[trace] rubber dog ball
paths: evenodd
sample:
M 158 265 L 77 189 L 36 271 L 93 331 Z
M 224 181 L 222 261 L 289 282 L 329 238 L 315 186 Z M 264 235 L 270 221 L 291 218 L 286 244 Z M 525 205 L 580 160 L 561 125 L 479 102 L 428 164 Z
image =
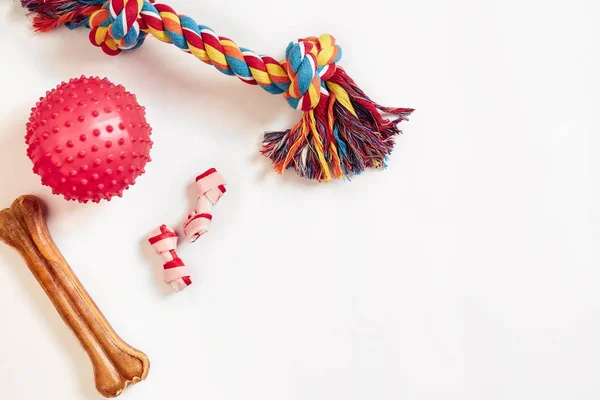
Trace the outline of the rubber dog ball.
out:
M 145 165 L 151 161 L 149 153 L 153 143 L 150 138 L 151 129 L 146 120 L 144 107 L 139 105 L 135 95 L 128 92 L 123 86 L 114 84 L 105 78 L 83 76 L 60 84 L 40 99 L 32 110 L 26 129 L 27 154 L 33 163 L 33 172 L 40 176 L 42 184 L 51 188 L 53 194 L 61 195 L 67 200 L 75 200 L 81 203 L 107 201 L 116 196 L 122 197 L 123 191 L 135 184 L 137 178 L 145 172 Z

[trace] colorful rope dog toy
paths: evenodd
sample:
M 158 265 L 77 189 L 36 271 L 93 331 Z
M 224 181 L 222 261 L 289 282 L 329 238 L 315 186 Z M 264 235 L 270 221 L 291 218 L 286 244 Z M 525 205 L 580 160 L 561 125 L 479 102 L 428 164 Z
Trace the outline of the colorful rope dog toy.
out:
M 175 250 L 177 246 L 177 233 L 163 224 L 152 232 L 148 240 L 150 244 L 157 254 L 163 257 L 164 261 L 163 267 L 164 269 L 164 282 L 169 285 L 176 292 L 180 292 L 192 284 L 187 268 L 182 260 L 178 256 Z
M 215 168 L 211 168 L 197 177 L 196 178 L 196 186 L 198 194 L 198 198 L 196 207 L 191 214 L 187 216 L 187 219 L 183 226 L 185 236 L 191 244 L 208 231 L 212 221 L 211 209 L 219 200 L 226 191 L 225 182 L 221 175 L 217 172 Z
M 110 55 L 117 55 L 123 50 L 131 50 L 141 46 L 148 34 L 166 43 L 172 43 L 185 52 L 190 53 L 225 74 L 237 77 L 247 84 L 258 85 L 270 94 L 283 94 L 290 106 L 303 111 L 302 120 L 292 128 L 284 131 L 266 133 L 261 153 L 272 160 L 276 172 L 280 174 L 288 168 L 292 168 L 301 176 L 322 181 L 346 177 L 351 173 L 358 174 L 368 168 L 385 167 L 387 159 L 395 144 L 395 136 L 401 132 L 396 125 L 412 114 L 413 109 L 384 107 L 372 101 L 338 65 L 342 53 L 333 36 L 327 34 L 298 40 L 288 45 L 284 62 L 238 46 L 227 37 L 217 36 L 208 26 L 200 25 L 188 16 L 178 14 L 169 6 L 143 0 L 22 0 L 22 5 L 37 15 L 34 19 L 34 27 L 40 31 L 48 31 L 63 23 L 72 29 L 83 26 L 91 29 L 90 41 Z M 384 118 L 382 114 L 390 114 L 394 119 Z

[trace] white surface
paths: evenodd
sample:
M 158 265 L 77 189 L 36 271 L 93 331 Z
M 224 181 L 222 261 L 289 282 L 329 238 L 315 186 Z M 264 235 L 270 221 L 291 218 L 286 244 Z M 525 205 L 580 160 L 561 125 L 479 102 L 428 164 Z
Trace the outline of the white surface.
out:
M 257 154 L 263 131 L 288 127 L 300 117 L 280 98 L 226 76 L 172 47 L 151 39 L 133 54 L 111 58 L 89 44 L 86 30 L 33 35 L 28 20 L 16 2 L 3 0 L 0 5 L 0 52 L 2 59 L 0 110 L 0 204 L 7 206 L 20 193 L 36 193 L 51 205 L 50 228 L 63 253 L 119 334 L 149 355 L 152 363 L 148 380 L 127 390 L 122 399 L 299 400 L 598 399 L 600 391 L 599 195 L 599 49 L 598 5 L 591 1 L 482 1 L 382 0 L 349 8 L 345 0 L 286 2 L 230 0 L 226 2 L 170 0 L 169 4 L 244 46 L 281 58 L 289 40 L 330 31 L 345 49 L 342 64 L 367 93 L 382 104 L 416 108 L 385 171 L 368 172 L 349 183 L 310 184 L 290 172 L 281 177 L 271 172 L 269 162 Z M 22 138 L 28 111 L 39 96 L 62 80 L 83 74 L 106 76 L 135 93 L 147 109 L 156 144 L 147 172 L 121 200 L 82 206 L 51 195 L 31 172 Z M 98 399 L 88 361 L 19 257 L 5 245 L 0 246 L 0 384 L 3 399 Z M 145 234 L 162 222 L 176 227 L 192 207 L 191 181 L 196 174 L 213 165 L 226 177 L 230 189 L 217 207 L 211 233 L 192 245 L 183 244 L 178 251 L 193 271 L 194 286 L 179 295 L 168 295 L 161 279 L 160 260 L 145 244 Z

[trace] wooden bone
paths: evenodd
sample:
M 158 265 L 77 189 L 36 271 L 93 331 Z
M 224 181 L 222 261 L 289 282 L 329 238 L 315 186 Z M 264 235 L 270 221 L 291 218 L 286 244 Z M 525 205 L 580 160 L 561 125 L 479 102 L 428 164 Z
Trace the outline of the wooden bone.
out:
M 42 202 L 34 196 L 24 195 L 15 200 L 9 209 L 0 211 L 0 240 L 17 250 L 25 260 L 29 268 L 48 296 L 64 321 L 74 334 L 89 357 L 93 367 L 96 389 L 105 397 L 118 397 L 129 384 L 134 384 L 146 378 L 149 368 L 149 360 L 145 354 L 125 343 L 114 331 L 76 276 L 62 255 L 49 234 L 43 212 Z

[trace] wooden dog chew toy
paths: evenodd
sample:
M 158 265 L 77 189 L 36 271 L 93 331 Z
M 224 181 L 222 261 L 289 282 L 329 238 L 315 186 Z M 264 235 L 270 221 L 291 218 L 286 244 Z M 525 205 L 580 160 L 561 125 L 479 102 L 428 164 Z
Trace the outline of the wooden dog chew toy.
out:
M 217 204 L 219 200 L 226 191 L 225 182 L 222 176 L 217 172 L 215 168 L 211 168 L 196 177 L 197 201 L 196 207 L 187 217 L 186 221 L 183 226 L 184 233 L 189 243 L 193 243 L 201 236 L 208 232 L 213 218 L 211 211 L 212 207 Z
M 242 82 L 260 87 L 270 94 L 283 94 L 290 106 L 303 112 L 302 120 L 290 129 L 265 134 L 261 153 L 272 160 L 276 173 L 292 168 L 301 176 L 322 181 L 345 177 L 352 173 L 357 174 L 368 168 L 384 167 L 395 142 L 395 136 L 401 132 L 396 125 L 412 113 L 414 109 L 384 107 L 371 100 L 339 65 L 342 53 L 333 36 L 326 34 L 316 37 L 312 36 L 292 42 L 287 46 L 285 60 L 280 61 L 239 46 L 227 37 L 219 36 L 207 26 L 199 24 L 189 16 L 178 14 L 170 6 L 145 0 L 21 0 L 22 5 L 35 14 L 34 27 L 40 31 L 48 31 L 65 23 L 70 29 L 84 26 L 91 29 L 89 37 L 91 42 L 110 55 L 116 55 L 125 50 L 133 50 L 142 45 L 148 34 L 165 43 L 169 43 L 211 65 L 224 74 L 238 77 Z M 384 118 L 382 114 L 389 114 L 393 119 Z
M 170 285 L 174 292 L 180 292 L 192 284 L 188 270 L 184 263 L 179 257 L 176 252 L 177 242 L 178 237 L 177 233 L 163 224 L 150 234 L 148 241 L 156 253 L 163 257 L 164 281 L 166 284 Z
M 122 196 L 123 191 L 135 184 L 136 178 L 143 174 L 146 163 L 150 161 L 149 153 L 153 143 L 150 139 L 151 129 L 146 121 L 144 108 L 138 104 L 136 97 L 120 85 L 116 85 L 104 78 L 82 76 L 62 83 L 42 97 L 32 110 L 25 139 L 28 146 L 27 154 L 33 163 L 33 171 L 41 176 L 42 184 L 51 187 L 54 194 L 61 194 L 68 200 L 76 200 L 82 203 L 90 201 L 98 203 L 101 199 L 109 200 L 114 196 Z
M 88 355 L 93 366 L 96 389 L 105 397 L 115 397 L 120 395 L 129 384 L 134 384 L 146 378 L 149 370 L 149 360 L 145 354 L 125 343 L 114 331 L 67 263 L 48 232 L 43 212 L 43 205 L 39 199 L 33 196 L 25 195 L 15 200 L 9 209 L 0 211 L 0 240 L 14 248 L 19 252 L 63 319 Z

